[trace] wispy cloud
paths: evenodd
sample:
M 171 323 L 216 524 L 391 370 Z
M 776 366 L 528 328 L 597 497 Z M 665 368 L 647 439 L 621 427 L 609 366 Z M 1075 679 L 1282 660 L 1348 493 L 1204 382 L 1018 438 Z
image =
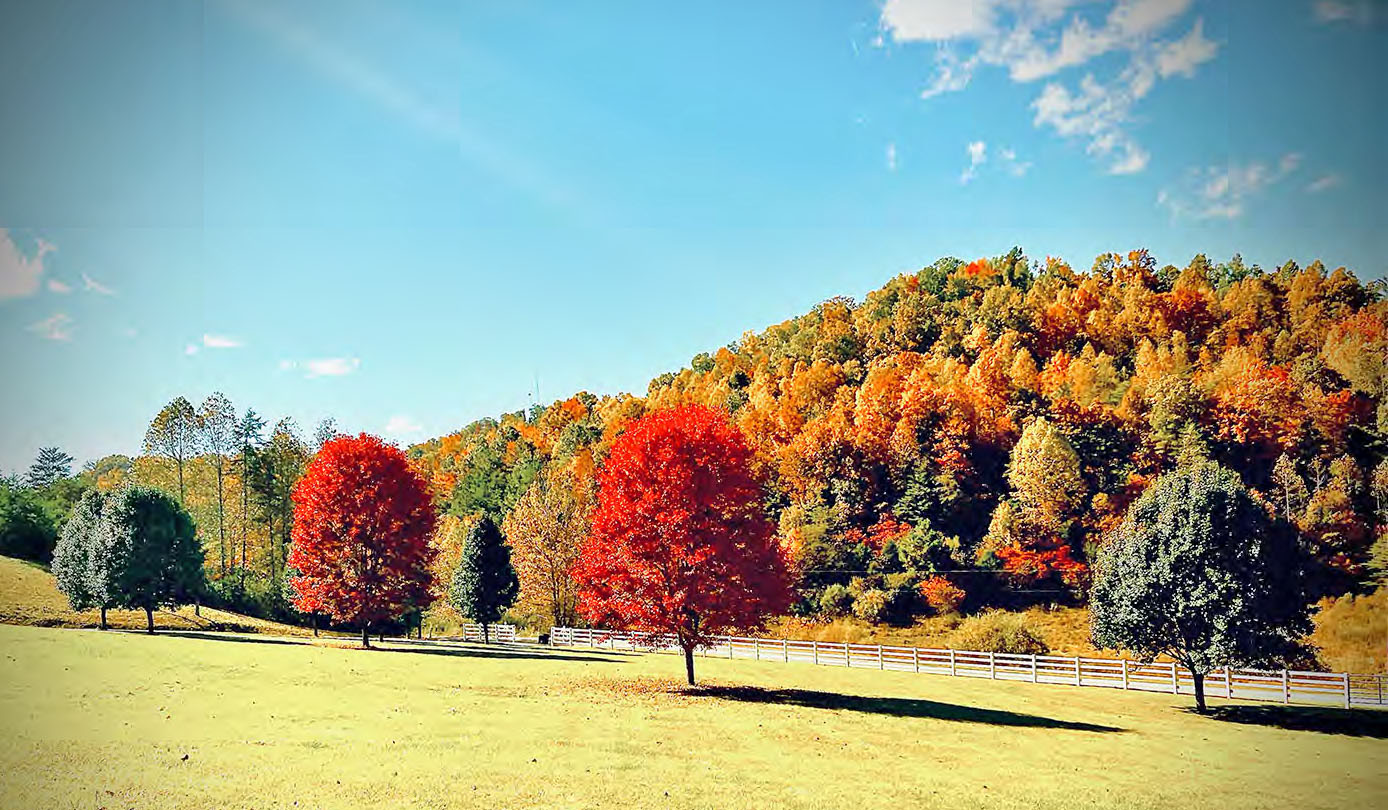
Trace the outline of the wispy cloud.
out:
M 329 376 L 344 376 L 352 373 L 360 367 L 360 358 L 334 357 L 330 358 L 313 359 L 304 361 L 301 365 L 309 378 Z
M 50 278 L 47 282 L 47 288 L 52 292 L 56 294 L 69 294 L 72 290 L 72 286 L 54 278 Z
M 1106 79 L 1096 76 L 1097 66 L 1074 84 L 1052 78 L 1032 102 L 1034 127 L 1053 129 L 1059 136 L 1084 140 L 1089 153 L 1105 163 L 1112 174 L 1130 174 L 1145 169 L 1151 156 L 1130 133 L 1135 107 L 1161 79 L 1194 76 L 1199 66 L 1214 58 L 1219 46 L 1204 35 L 1203 20 L 1196 18 L 1190 28 L 1177 25 L 1190 9 L 1193 0 L 1109 0 L 1101 19 L 1092 14 L 1094 3 L 1078 0 L 886 0 L 879 23 L 896 43 L 933 43 L 934 72 L 920 95 L 925 98 L 966 89 L 976 71 L 985 67 L 1002 68 L 1013 82 L 1027 83 L 1058 76 L 1114 53 L 1123 56 Z
M 1167 208 L 1174 217 L 1185 217 L 1193 219 L 1235 219 L 1244 214 L 1249 200 L 1260 195 L 1268 188 L 1279 183 L 1299 169 L 1302 159 L 1300 153 L 1286 153 L 1274 165 L 1259 161 L 1193 168 L 1187 171 L 1180 187 L 1174 190 L 1162 189 L 1157 196 L 1157 206 Z
M 58 341 L 71 341 L 73 336 L 75 322 L 68 314 L 59 312 L 27 328 L 47 339 Z
M 986 143 L 980 140 L 969 143 L 966 148 L 969 158 L 969 164 L 961 174 L 960 179 L 960 184 L 967 184 L 976 176 L 978 167 L 987 160 L 987 150 Z
M 405 82 L 306 23 L 285 13 L 283 4 L 242 0 L 225 0 L 220 5 L 246 27 L 257 32 L 328 81 L 374 105 L 424 136 L 454 145 L 463 158 L 507 184 L 555 208 L 571 214 L 589 216 L 595 208 L 591 200 L 580 199 L 555 179 L 554 172 L 535 165 L 532 160 L 507 146 L 503 140 L 490 137 L 464 119 L 456 93 L 434 98 Z
M 208 334 L 205 333 L 202 337 L 202 343 L 203 347 L 213 349 L 223 349 L 240 348 L 245 344 L 240 340 L 235 338 L 222 335 Z
M 1320 176 L 1307 184 L 1306 191 L 1310 193 L 1320 193 L 1336 187 L 1342 184 L 1343 179 L 1338 173 L 1329 173 Z
M 1332 23 L 1347 22 L 1359 25 L 1371 25 L 1385 15 L 1384 5 L 1380 0 L 1377 4 L 1372 0 L 1317 0 L 1313 6 L 1313 16 L 1318 23 Z
M 0 227 L 0 300 L 32 295 L 39 289 L 40 279 L 44 271 L 45 257 L 56 249 L 53 244 L 38 238 L 36 250 L 32 256 L 26 256 L 12 239 L 9 231 Z
M 1004 148 L 998 151 L 1006 171 L 1014 176 L 1019 177 L 1024 176 L 1033 164 L 1029 161 L 1021 161 L 1014 150 L 1009 148 Z
M 112 288 L 105 285 L 99 282 L 86 273 L 82 273 L 83 287 L 85 291 L 101 295 L 110 296 L 116 295 L 116 291 Z
M 418 434 L 424 431 L 423 426 L 406 415 L 399 414 L 391 416 L 383 430 L 386 435 L 401 437 Z
M 184 354 L 188 356 L 196 355 L 200 351 L 200 347 L 194 343 L 190 343 L 185 346 Z
M 897 168 L 897 148 L 894 142 L 888 143 L 885 151 L 886 165 L 889 172 L 895 172 Z

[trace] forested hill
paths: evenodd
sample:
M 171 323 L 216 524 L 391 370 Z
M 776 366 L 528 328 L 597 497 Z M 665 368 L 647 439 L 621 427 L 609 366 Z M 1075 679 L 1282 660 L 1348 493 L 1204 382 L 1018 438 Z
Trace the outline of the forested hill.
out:
M 508 513 L 537 475 L 562 476 L 584 494 L 609 442 L 630 420 L 649 410 L 695 401 L 727 410 L 754 444 L 783 541 L 799 563 L 805 611 L 844 590 L 887 594 L 881 614 L 914 610 L 900 595 L 929 579 L 946 600 L 1015 601 L 1026 593 L 1083 595 L 1093 549 L 1156 475 L 1204 455 L 1238 472 L 1278 513 L 1295 522 L 1324 566 L 1317 587 L 1328 594 L 1361 588 L 1370 580 L 1375 549 L 1382 561 L 1388 469 L 1384 461 L 1388 428 L 1388 309 L 1382 281 L 1364 285 L 1349 270 L 1289 264 L 1273 271 L 1196 256 L 1186 267 L 1160 266 L 1144 251 L 1099 256 L 1086 272 L 1055 258 L 1033 263 L 1016 249 L 1001 258 L 968 262 L 946 259 L 891 281 L 862 300 L 832 298 L 805 314 L 692 358 L 689 367 L 661 375 L 641 394 L 598 398 L 584 392 L 546 407 L 486 420 L 410 449 L 430 473 L 439 501 L 460 518 L 487 509 Z

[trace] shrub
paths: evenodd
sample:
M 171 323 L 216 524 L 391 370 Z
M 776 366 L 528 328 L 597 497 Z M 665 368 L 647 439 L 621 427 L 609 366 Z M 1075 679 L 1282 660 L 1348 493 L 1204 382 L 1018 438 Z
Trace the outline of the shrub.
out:
M 934 612 L 941 615 L 957 613 L 966 595 L 964 590 L 955 585 L 946 577 L 937 575 L 929 578 L 920 583 L 919 588 L 922 597 Z
M 891 600 L 888 592 L 875 588 L 864 591 L 853 603 L 853 613 L 856 617 L 865 621 L 876 623 L 884 621 L 888 615 Z
M 839 617 L 847 615 L 852 612 L 854 601 L 854 596 L 847 587 L 841 584 L 830 584 L 824 591 L 819 600 L 819 609 L 821 614 L 831 617 Z
M 1028 626 L 1023 615 L 1001 611 L 989 611 L 981 614 L 964 619 L 953 635 L 951 643 L 955 648 L 1009 654 L 1044 654 L 1049 652 L 1049 647 L 1032 628 Z

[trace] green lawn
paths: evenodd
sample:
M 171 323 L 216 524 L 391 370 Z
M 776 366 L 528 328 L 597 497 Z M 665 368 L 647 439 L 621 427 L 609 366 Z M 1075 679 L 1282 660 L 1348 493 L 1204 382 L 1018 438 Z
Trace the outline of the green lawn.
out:
M 263 636 L 192 637 L 0 626 L 0 808 L 529 807 L 998 807 L 1349 808 L 1384 806 L 1388 792 L 1388 714 L 1241 704 L 1241 722 L 1190 715 L 1186 698 L 772 663 L 699 659 L 700 675 L 721 688 L 685 695 L 674 686 L 681 662 L 672 656 L 396 641 L 372 652 Z

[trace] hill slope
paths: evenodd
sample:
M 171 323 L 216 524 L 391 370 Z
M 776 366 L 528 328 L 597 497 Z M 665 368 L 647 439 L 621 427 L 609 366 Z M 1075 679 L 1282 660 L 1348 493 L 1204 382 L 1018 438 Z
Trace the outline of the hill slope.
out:
M 53 576 L 39 565 L 0 555 L 0 623 L 54 627 L 98 627 L 99 611 L 73 612 L 57 588 Z M 154 613 L 156 629 L 167 629 L 229 631 L 286 635 L 312 635 L 310 630 L 205 607 L 196 615 L 193 607 L 184 607 L 177 611 L 159 610 Z M 144 611 L 108 610 L 108 624 L 116 628 L 143 630 L 147 626 Z

